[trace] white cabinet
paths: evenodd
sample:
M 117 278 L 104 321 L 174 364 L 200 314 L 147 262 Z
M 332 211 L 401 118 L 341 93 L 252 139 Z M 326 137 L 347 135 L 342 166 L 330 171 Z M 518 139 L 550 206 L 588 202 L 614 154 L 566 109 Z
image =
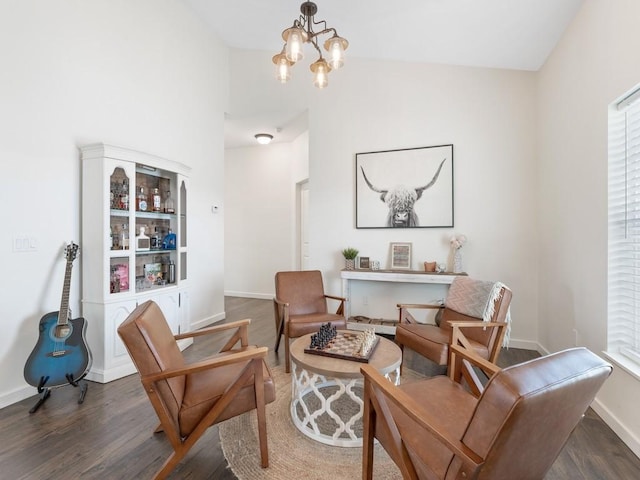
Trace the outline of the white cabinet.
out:
M 116 332 L 117 328 L 138 304 L 150 299 L 158 303 L 174 333 L 180 333 L 189 330 L 188 303 L 182 301 L 188 294 L 187 259 L 187 201 L 189 168 L 183 164 L 129 149 L 103 144 L 94 144 L 82 148 L 82 233 L 81 256 L 83 288 L 83 315 L 88 323 L 87 338 L 93 357 L 93 365 L 87 378 L 94 381 L 107 382 L 136 371 Z

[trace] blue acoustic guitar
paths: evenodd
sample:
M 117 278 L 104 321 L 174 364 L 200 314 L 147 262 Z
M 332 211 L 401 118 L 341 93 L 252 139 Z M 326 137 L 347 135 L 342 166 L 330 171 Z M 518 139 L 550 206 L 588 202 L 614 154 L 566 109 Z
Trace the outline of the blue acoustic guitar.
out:
M 37 344 L 27 360 L 24 370 L 24 379 L 31 385 L 37 387 L 41 397 L 39 403 L 31 410 L 31 414 L 48 398 L 51 388 L 67 385 L 78 386 L 78 382 L 84 378 L 88 372 L 92 362 L 91 354 L 85 339 L 86 325 L 84 318 L 70 319 L 69 296 L 72 266 L 78 251 L 78 246 L 72 242 L 65 248 L 66 266 L 61 304 L 59 312 L 51 312 L 43 316 L 39 323 L 39 336 Z M 81 398 L 78 403 L 83 403 L 87 383 L 83 383 L 81 391 Z

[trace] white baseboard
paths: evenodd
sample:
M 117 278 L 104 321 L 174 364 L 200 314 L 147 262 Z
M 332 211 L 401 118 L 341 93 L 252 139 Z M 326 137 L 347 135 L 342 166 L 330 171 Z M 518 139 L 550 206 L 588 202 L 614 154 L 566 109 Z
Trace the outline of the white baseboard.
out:
M 4 394 L 0 396 L 0 409 L 21 401 L 37 394 L 37 388 L 29 386 L 25 386 L 11 392 Z
M 196 330 L 224 320 L 226 318 L 226 314 L 224 311 L 217 314 L 211 316 L 191 323 L 191 330 Z
M 276 296 L 272 293 L 255 293 L 243 292 L 229 291 L 225 291 L 224 294 L 225 296 L 236 297 L 253 298 L 257 299 L 272 300 Z
M 523 340 L 515 339 L 511 338 L 509 342 L 509 347 L 537 351 L 543 355 L 546 353 L 543 353 L 544 349 L 536 342 L 527 340 Z
M 117 367 L 106 370 L 91 369 L 86 377 L 87 380 L 104 384 L 133 374 L 137 372 L 136 368 L 131 361 Z
M 592 408 L 602 419 L 631 450 L 636 456 L 640 458 L 640 441 L 624 424 L 620 422 L 616 416 L 599 401 L 597 397 L 591 405 Z

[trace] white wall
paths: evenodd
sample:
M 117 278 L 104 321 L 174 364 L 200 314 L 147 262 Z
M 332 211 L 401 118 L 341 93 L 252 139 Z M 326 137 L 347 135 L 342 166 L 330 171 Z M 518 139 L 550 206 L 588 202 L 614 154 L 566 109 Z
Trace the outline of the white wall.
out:
M 540 342 L 547 351 L 556 351 L 579 343 L 598 353 L 606 349 L 607 335 L 607 107 L 614 100 L 640 82 L 640 58 L 637 51 L 640 39 L 637 21 L 640 16 L 640 3 L 636 0 L 587 1 L 539 74 L 539 169 L 540 192 L 538 203 L 540 222 L 539 282 L 540 298 Z M 640 456 L 640 417 L 637 413 L 637 402 L 640 397 L 640 381 L 620 368 L 615 368 L 613 375 L 605 384 L 594 407 L 635 452 Z
M 298 226 L 296 184 L 308 179 L 308 149 L 309 137 L 308 132 L 303 132 L 290 142 L 239 148 L 225 149 L 225 256 L 225 295 L 252 298 L 272 299 L 275 294 L 274 277 L 275 271 L 296 270 L 296 261 L 299 254 L 297 230 Z
M 0 194 L 3 234 L 0 243 L 4 255 L 3 274 L 0 278 L 0 321 L 5 347 L 0 354 L 0 407 L 35 393 L 23 380 L 22 369 L 38 337 L 38 321 L 45 313 L 59 309 L 64 273 L 63 245 L 70 240 L 81 240 L 81 163 L 78 147 L 90 143 L 103 142 L 130 147 L 184 163 L 192 167 L 189 206 L 189 265 L 192 323 L 209 322 L 224 315 L 223 282 L 223 217 L 211 215 L 211 206 L 223 200 L 223 114 L 228 96 L 228 53 L 226 47 L 206 29 L 197 17 L 176 0 L 95 0 L 91 1 L 25 0 L 4 2 L 0 19 L 0 159 L 2 166 Z M 74 316 L 80 316 L 82 246 L 73 271 L 70 301 Z M 30 253 L 12 253 L 12 239 L 21 234 L 37 239 L 37 251 Z M 87 318 L 89 330 L 93 319 Z
M 225 151 L 225 282 L 225 295 L 270 299 L 274 296 L 274 275 L 276 271 L 293 269 L 295 257 L 295 238 L 292 232 L 294 219 L 293 176 L 294 156 L 293 143 L 276 143 L 271 145 L 229 149 Z
M 466 234 L 470 239 L 463 252 L 465 269 L 475 277 L 504 281 L 514 290 L 512 345 L 536 348 L 538 315 L 536 195 L 536 77 L 534 73 L 487 69 L 349 59 L 343 70 L 330 73 L 330 87 L 321 91 L 313 88 L 307 65 L 297 65 L 288 84 L 282 85 L 275 81 L 269 52 L 231 50 L 231 114 L 306 107 L 309 113 L 309 167 L 311 239 L 311 267 L 323 270 L 327 292 L 340 293 L 339 271 L 344 265 L 340 252 L 345 246 L 355 246 L 365 255 L 387 263 L 389 243 L 395 241 L 413 242 L 415 269 L 426 260 L 446 260 L 449 253 L 449 238 L 454 231 Z M 355 153 L 360 152 L 445 144 L 454 143 L 455 207 L 455 229 L 357 230 L 354 219 L 355 198 L 354 191 Z M 391 294 L 378 300 L 393 312 L 397 297 Z

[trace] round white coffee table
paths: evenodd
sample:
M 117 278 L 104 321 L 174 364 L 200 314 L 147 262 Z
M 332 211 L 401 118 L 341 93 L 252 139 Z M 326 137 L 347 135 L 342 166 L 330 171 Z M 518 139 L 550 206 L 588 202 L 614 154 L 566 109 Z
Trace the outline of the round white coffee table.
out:
M 362 447 L 362 437 L 352 428 L 363 415 L 364 403 L 362 397 L 363 379 L 359 368 L 364 364 L 360 362 L 305 353 L 304 349 L 309 347 L 311 333 L 295 340 L 290 346 L 292 389 L 291 414 L 293 422 L 300 431 L 310 438 L 326 444 L 345 447 Z M 381 337 L 368 362 L 395 384 L 399 384 L 402 352 L 394 342 Z

